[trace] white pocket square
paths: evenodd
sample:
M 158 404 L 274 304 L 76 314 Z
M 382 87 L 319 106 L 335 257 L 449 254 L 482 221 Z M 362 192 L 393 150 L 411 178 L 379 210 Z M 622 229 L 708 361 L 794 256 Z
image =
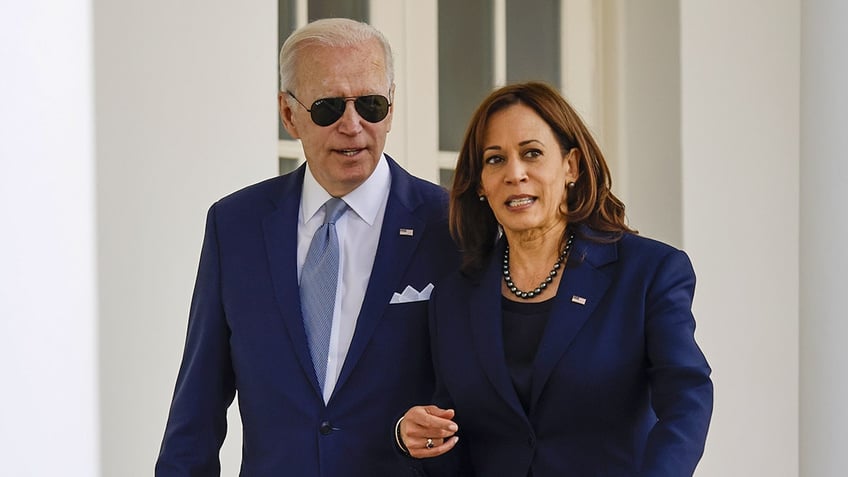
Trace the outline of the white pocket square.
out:
M 429 283 L 424 289 L 419 292 L 411 286 L 407 286 L 402 293 L 394 293 L 389 304 L 395 304 L 415 302 L 428 300 L 434 287 L 433 283 Z

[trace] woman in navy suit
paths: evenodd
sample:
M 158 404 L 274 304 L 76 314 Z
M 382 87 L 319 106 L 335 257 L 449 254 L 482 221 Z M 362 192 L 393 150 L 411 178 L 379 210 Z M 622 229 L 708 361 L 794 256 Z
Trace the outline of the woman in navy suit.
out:
M 514 477 L 611 476 L 691 476 L 703 452 L 714 399 L 709 365 L 694 339 L 695 322 L 691 310 L 695 284 L 694 271 L 685 252 L 638 235 L 625 224 L 624 204 L 611 192 L 609 171 L 599 147 L 573 108 L 551 86 L 533 82 L 502 87 L 488 96 L 474 114 L 459 156 L 451 196 L 450 228 L 465 256 L 461 271 L 439 285 L 430 299 L 431 348 L 439 386 L 433 405 L 412 407 L 396 425 L 398 445 L 415 459 L 450 453 L 436 461 L 455 461 L 457 466 L 447 474 Z

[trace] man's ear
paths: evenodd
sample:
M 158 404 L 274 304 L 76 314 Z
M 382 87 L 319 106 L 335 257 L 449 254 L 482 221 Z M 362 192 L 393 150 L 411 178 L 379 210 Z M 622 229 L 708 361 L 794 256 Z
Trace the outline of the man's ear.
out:
M 388 116 L 386 119 L 388 122 L 387 133 L 391 131 L 392 126 L 393 114 L 395 107 L 394 92 L 395 94 L 395 84 L 393 83 L 390 88 L 389 95 L 390 106 L 389 109 Z
M 300 137 L 296 126 L 293 120 L 293 110 L 290 105 L 285 93 L 281 91 L 278 95 L 278 100 L 280 116 L 283 126 L 292 138 L 297 139 Z

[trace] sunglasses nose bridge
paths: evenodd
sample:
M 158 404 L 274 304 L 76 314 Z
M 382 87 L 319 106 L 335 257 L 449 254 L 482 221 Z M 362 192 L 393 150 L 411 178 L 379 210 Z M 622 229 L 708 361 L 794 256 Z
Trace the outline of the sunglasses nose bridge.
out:
M 336 121 L 344 130 L 352 131 L 361 129 L 361 122 L 365 121 L 356 106 L 356 96 L 351 98 L 342 98 L 344 101 L 343 108 L 341 109 L 339 117 Z M 350 106 L 347 105 L 351 102 Z
M 342 117 L 344 117 L 349 109 L 353 111 L 360 119 L 363 119 L 359 111 L 356 106 L 357 97 L 351 97 L 347 98 L 343 98 L 344 102 L 344 107 L 342 111 Z M 350 105 L 350 107 L 347 106 Z

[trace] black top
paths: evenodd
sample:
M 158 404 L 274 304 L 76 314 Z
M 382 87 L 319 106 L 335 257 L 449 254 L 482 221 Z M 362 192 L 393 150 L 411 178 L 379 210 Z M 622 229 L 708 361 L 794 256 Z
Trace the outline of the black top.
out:
M 515 388 L 525 411 L 529 413 L 529 408 L 532 385 L 533 362 L 554 302 L 553 298 L 540 302 L 533 303 L 512 301 L 502 296 L 503 327 L 504 347 L 506 363 Z

